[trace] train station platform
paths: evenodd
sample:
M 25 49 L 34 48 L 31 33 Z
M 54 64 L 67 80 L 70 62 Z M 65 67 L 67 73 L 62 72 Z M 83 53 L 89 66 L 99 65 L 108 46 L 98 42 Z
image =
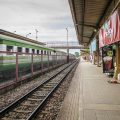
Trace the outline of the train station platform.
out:
M 60 113 L 57 119 L 58 120 L 120 120 L 120 84 L 113 84 L 106 82 L 112 78 L 109 78 L 102 73 L 102 68 L 91 64 L 91 63 L 85 61 L 81 61 L 78 66 L 75 73 L 66 96 L 60 110 Z

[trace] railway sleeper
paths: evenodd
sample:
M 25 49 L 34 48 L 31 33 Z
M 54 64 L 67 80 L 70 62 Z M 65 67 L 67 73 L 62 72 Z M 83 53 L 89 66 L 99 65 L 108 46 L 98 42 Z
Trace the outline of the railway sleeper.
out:
M 29 101 L 42 101 L 44 99 L 38 99 L 32 98 L 28 98 Z
M 38 94 L 36 93 L 34 93 L 33 96 L 41 97 L 45 96 L 44 97 L 48 94 L 46 93 L 42 93 L 42 92 Z
M 46 94 L 50 91 L 46 92 L 48 91 L 37 91 L 33 94 L 39 94 L 37 95 L 41 94 L 40 95 L 42 94 Z
M 53 86 L 44 86 L 44 89 L 48 89 L 49 91 L 53 88 L 55 87 Z
M 41 93 L 43 90 L 48 93 L 52 90 L 48 87 L 44 88 L 46 87 L 42 88 L 41 89 Z M 48 88 L 49 88 L 49 89 L 48 90 Z
M 40 96 L 36 95 L 33 95 L 29 98 L 39 99 L 43 99 L 46 95 L 38 95 Z
M 36 105 L 32 106 L 20 106 L 12 111 L 16 111 L 16 112 L 20 110 L 26 111 L 24 110 L 28 111 L 26 110 L 32 111 L 35 106 Z
M 33 107 L 39 105 L 37 104 L 33 104 L 25 103 L 20 104 L 23 106 L 29 106 Z
M 50 84 L 49 84 L 47 85 L 46 86 L 46 87 L 50 87 L 51 88 L 55 86 Z

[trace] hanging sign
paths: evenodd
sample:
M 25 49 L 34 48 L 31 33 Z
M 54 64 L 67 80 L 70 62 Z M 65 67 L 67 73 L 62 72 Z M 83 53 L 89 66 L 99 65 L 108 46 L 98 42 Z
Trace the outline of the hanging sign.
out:
M 104 24 L 99 31 L 99 46 L 100 48 L 106 45 L 108 45 L 114 43 L 118 41 L 120 41 L 120 17 L 119 12 L 120 14 L 119 10 L 116 10 L 109 18 Z

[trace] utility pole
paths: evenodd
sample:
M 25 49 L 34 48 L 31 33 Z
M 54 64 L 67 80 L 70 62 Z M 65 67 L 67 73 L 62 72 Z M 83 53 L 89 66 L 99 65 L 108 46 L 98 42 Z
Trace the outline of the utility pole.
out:
M 68 38 L 68 28 L 66 28 L 67 34 L 67 62 L 69 62 L 69 51 Z
M 39 31 L 36 29 L 35 28 L 36 34 L 36 42 L 38 37 L 37 34 Z

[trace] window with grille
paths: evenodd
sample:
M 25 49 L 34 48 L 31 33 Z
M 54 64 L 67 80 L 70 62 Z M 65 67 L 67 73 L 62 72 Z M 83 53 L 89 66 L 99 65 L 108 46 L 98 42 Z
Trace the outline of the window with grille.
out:
M 29 53 L 29 48 L 26 48 L 25 51 L 27 53 Z
M 22 47 L 18 47 L 17 50 L 17 52 L 22 53 Z
M 6 51 L 11 52 L 13 52 L 13 46 L 6 46 Z

